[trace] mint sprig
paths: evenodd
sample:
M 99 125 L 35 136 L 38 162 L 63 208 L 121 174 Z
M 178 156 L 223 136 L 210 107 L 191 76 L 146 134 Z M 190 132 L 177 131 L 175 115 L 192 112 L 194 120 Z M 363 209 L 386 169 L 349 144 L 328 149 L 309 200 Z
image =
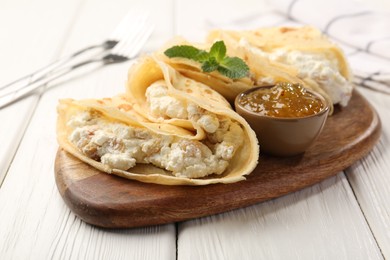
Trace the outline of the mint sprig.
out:
M 216 41 L 211 47 L 209 52 L 205 51 L 189 45 L 182 45 L 174 46 L 166 50 L 164 54 L 170 58 L 178 57 L 190 59 L 201 63 L 201 67 L 203 72 L 208 72 L 217 71 L 222 74 L 232 79 L 238 79 L 247 76 L 249 71 L 249 68 L 245 62 L 241 59 L 237 57 L 232 57 L 226 56 L 226 46 L 223 41 Z

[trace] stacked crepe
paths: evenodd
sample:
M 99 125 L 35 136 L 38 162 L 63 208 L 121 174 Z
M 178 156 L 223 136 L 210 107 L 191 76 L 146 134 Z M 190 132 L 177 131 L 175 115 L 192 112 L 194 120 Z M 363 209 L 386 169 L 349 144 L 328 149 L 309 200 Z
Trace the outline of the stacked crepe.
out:
M 311 27 L 291 28 L 282 28 L 268 28 L 251 31 L 230 31 L 218 30 L 210 32 L 207 42 L 199 45 L 187 42 L 181 38 L 176 38 L 152 55 L 143 57 L 130 69 L 125 93 L 113 97 L 96 100 L 61 100 L 58 109 L 58 140 L 61 147 L 81 160 L 104 172 L 144 182 L 172 185 L 203 185 L 215 183 L 230 183 L 244 180 L 246 175 L 251 173 L 257 165 L 259 154 L 258 142 L 255 134 L 246 121 L 230 107 L 238 93 L 256 86 L 267 86 L 283 81 L 298 83 L 320 93 L 332 104 L 347 105 L 352 92 L 350 81 L 350 72 L 343 53 L 317 30 Z M 187 58 L 169 58 L 163 54 L 168 47 L 176 45 L 191 45 L 206 51 L 216 40 L 223 40 L 227 47 L 228 55 L 241 57 L 249 65 L 250 73 L 241 79 L 232 79 L 221 74 L 217 71 L 204 73 L 200 63 Z
M 58 140 L 61 147 L 81 160 L 104 172 L 144 182 L 172 185 L 202 185 L 214 183 L 231 183 L 245 179 L 245 175 L 251 173 L 257 164 L 259 153 L 256 135 L 245 120 L 232 110 L 225 98 L 208 86 L 182 75 L 165 63 L 149 55 L 139 60 L 130 71 L 126 93 L 114 97 L 97 100 L 61 100 L 58 109 Z
M 216 72 L 206 74 L 201 72 L 199 63 L 183 58 L 173 58 L 169 59 L 161 53 L 160 57 L 184 75 L 210 86 L 223 95 L 231 102 L 242 91 L 257 86 L 267 86 L 284 81 L 298 83 L 321 94 L 332 104 L 347 105 L 350 99 L 353 89 L 351 81 L 351 75 L 347 61 L 341 49 L 333 43 L 316 28 L 305 26 L 303 27 L 281 27 L 263 28 L 251 31 L 237 31 L 219 30 L 211 31 L 207 38 L 207 43 L 198 46 L 205 49 L 218 40 L 223 40 L 227 47 L 228 55 L 243 58 L 250 68 L 250 76 L 237 80 L 232 80 Z M 183 39 L 176 38 L 164 48 L 170 45 L 185 45 L 190 44 Z

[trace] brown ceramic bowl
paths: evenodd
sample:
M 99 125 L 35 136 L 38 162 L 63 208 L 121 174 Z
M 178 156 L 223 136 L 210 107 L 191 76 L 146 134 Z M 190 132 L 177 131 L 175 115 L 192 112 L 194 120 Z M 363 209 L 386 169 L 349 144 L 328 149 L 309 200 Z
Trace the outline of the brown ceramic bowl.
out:
M 258 87 L 242 92 L 235 98 L 235 106 L 236 112 L 240 114 L 250 125 L 257 135 L 260 146 L 260 151 L 271 155 L 280 156 L 291 156 L 304 153 L 316 139 L 321 132 L 325 124 L 329 111 L 329 106 L 326 100 L 321 96 L 313 91 L 307 90 L 309 92 L 318 97 L 324 104 L 324 108 L 316 114 L 304 117 L 285 117 L 285 118 L 266 116 L 258 114 L 243 107 L 239 101 L 242 96 L 247 94 L 252 91 L 255 91 Z

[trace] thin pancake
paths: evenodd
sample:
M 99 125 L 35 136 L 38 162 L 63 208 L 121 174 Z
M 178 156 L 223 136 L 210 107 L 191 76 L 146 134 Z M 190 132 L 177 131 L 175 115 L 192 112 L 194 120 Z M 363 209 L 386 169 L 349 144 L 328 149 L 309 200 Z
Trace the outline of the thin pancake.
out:
M 302 82 L 304 82 L 304 86 L 320 93 L 327 99 L 330 104 L 339 104 L 346 107 L 352 94 L 353 86 L 351 82 L 351 72 L 346 59 L 341 49 L 332 42 L 316 28 L 308 26 L 301 27 L 278 27 L 262 28 L 250 31 L 240 31 L 218 30 L 211 31 L 206 39 L 211 43 L 217 40 L 223 40 L 227 45 L 229 54 L 238 56 L 246 60 L 255 75 L 256 85 L 263 85 L 264 79 L 269 79 L 273 82 L 283 80 L 280 76 L 281 73 L 288 74 L 292 81 L 298 82 L 297 78 Z M 261 72 L 257 71 L 261 65 L 268 68 L 260 68 Z
M 57 128 L 59 144 L 67 151 L 83 161 L 104 172 L 118 175 L 127 178 L 145 182 L 169 185 L 203 185 L 215 183 L 230 183 L 242 180 L 257 166 L 259 152 L 256 135 L 246 122 L 232 110 L 224 98 L 208 87 L 187 79 L 170 68 L 165 64 L 157 61 L 147 56 L 130 70 L 128 93 L 107 99 L 95 100 L 61 100 L 58 109 L 58 121 Z M 145 94 L 148 88 L 154 83 L 162 80 L 169 85 L 168 95 L 200 109 L 204 115 L 222 120 L 218 123 L 230 122 L 230 130 L 220 132 L 223 136 L 217 137 L 209 132 L 200 119 L 196 121 L 193 117 L 177 119 L 173 118 L 165 119 L 154 117 L 147 108 Z M 202 160 L 217 158 L 214 162 L 223 164 L 223 172 L 209 173 L 203 177 L 188 177 L 167 169 L 173 163 L 169 161 L 160 162 L 165 158 L 177 158 L 173 156 L 161 157 L 162 149 L 168 150 L 181 145 L 181 156 L 192 158 L 190 153 L 202 151 L 208 147 L 212 154 L 205 156 Z M 127 169 L 128 166 L 123 167 L 123 162 L 129 162 L 128 158 L 120 157 L 129 153 L 127 149 L 137 149 L 127 143 L 144 142 L 139 150 L 137 163 Z M 216 157 L 218 148 L 227 146 L 235 150 L 231 158 Z M 243 135 L 239 145 L 234 145 L 237 141 L 231 129 L 235 127 Z M 126 131 L 141 133 L 144 137 L 123 137 Z M 156 149 L 144 143 L 149 141 L 158 144 L 170 141 L 166 146 L 160 145 Z M 115 160 L 103 160 L 114 154 Z M 216 142 L 212 138 L 222 139 Z M 183 172 L 188 169 L 183 167 Z M 220 145 L 223 141 L 225 146 Z

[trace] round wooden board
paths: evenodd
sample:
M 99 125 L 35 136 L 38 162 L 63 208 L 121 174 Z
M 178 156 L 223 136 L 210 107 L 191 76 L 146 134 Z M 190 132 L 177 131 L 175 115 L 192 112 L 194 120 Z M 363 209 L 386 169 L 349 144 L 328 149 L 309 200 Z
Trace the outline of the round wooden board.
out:
M 55 165 L 55 174 L 57 186 L 65 202 L 76 215 L 86 222 L 97 226 L 111 228 L 123 228 L 152 225 L 174 222 L 215 214 L 250 205 L 281 196 L 314 184 L 336 174 L 367 154 L 373 147 L 380 137 L 381 127 L 380 121 L 375 111 L 370 105 L 356 90 L 347 108 L 337 109 L 332 117 L 328 118 L 324 130 L 313 146 L 304 155 L 286 158 L 280 158 L 262 155 L 257 168 L 248 176 L 247 180 L 232 184 L 219 184 L 203 186 L 168 186 L 138 182 L 100 172 L 77 159 L 60 148 L 57 154 Z

